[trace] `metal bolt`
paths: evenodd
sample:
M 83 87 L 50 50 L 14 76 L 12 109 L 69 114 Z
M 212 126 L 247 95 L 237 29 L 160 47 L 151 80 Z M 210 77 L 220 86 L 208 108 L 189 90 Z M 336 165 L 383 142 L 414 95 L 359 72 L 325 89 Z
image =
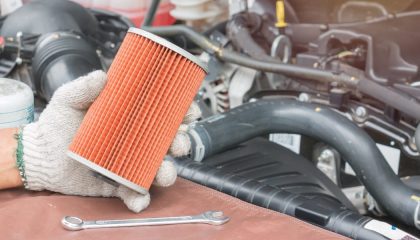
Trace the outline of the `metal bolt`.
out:
M 328 163 L 332 163 L 330 162 L 334 161 L 334 156 L 335 158 L 333 151 L 332 151 L 329 149 L 324 149 L 319 156 L 318 159 L 319 162 Z
M 365 118 L 367 115 L 367 111 L 365 107 L 360 106 L 356 108 L 355 113 L 357 117 L 361 118 Z
M 18 59 L 17 57 L 15 61 L 17 65 L 21 65 L 23 61 L 22 58 L 18 57 Z
M 310 102 L 311 98 L 309 94 L 305 93 L 301 93 L 298 98 L 299 101 L 304 102 Z
M 320 170 L 335 183 L 337 183 L 336 164 L 336 157 L 332 149 L 326 148 L 321 151 L 321 152 L 317 158 L 318 161 L 316 165 L 319 170 Z

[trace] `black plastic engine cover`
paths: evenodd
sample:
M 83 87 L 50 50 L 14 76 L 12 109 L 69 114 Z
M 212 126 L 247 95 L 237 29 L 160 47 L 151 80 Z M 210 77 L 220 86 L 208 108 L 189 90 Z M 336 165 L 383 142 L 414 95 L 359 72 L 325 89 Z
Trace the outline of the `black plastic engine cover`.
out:
M 226 151 L 206 159 L 202 162 L 196 162 L 189 159 L 173 159 L 178 169 L 178 174 L 182 177 L 256 205 L 286 214 L 356 240 L 383 240 L 387 238 L 373 231 L 364 228 L 364 225 L 373 219 L 359 214 L 337 186 L 333 183 L 308 160 L 279 145 L 262 138 L 257 138 Z
M 240 145 L 235 148 L 206 159 L 201 162 L 195 162 L 189 159 L 175 159 L 179 176 L 209 187 L 226 193 L 257 205 L 269 207 L 271 203 L 276 201 L 276 189 L 285 191 L 312 199 L 321 197 L 339 205 L 343 204 L 349 209 L 354 210 L 353 206 L 337 186 L 308 160 L 281 146 L 262 138 L 257 138 Z

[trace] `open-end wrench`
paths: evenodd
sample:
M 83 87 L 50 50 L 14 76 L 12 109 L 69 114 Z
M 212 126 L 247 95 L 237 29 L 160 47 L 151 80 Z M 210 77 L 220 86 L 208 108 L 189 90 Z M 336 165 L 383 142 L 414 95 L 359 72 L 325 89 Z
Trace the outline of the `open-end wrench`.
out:
M 98 228 L 110 228 L 123 227 L 146 226 L 162 225 L 179 224 L 202 223 L 206 224 L 215 225 L 221 225 L 229 221 L 229 217 L 223 215 L 223 212 L 219 211 L 208 211 L 201 214 L 194 216 L 167 217 L 161 218 L 151 218 L 135 219 L 113 220 L 98 220 L 84 221 L 80 218 L 69 216 L 64 217 L 61 222 L 63 227 L 68 230 L 76 231 L 78 230 Z

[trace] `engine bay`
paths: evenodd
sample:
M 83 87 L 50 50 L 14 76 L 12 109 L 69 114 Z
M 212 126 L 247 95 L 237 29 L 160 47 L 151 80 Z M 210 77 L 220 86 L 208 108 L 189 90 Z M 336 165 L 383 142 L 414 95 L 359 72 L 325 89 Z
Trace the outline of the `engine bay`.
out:
M 289 215 L 353 239 L 413 239 L 387 233 L 375 221 L 386 222 L 419 237 L 420 221 L 420 57 L 418 22 L 420 18 L 420 2 L 412 0 L 381 0 L 369 1 L 347 0 L 332 1 L 328 0 L 307 1 L 299 0 L 233 0 L 229 1 L 210 1 L 213 8 L 202 10 L 219 9 L 217 16 L 205 15 L 201 18 L 176 17 L 178 23 L 167 26 L 142 26 L 142 29 L 164 38 L 194 54 L 207 64 L 209 71 L 195 98 L 203 113 L 203 119 L 192 125 L 188 131 L 193 150 L 188 158 L 172 159 L 182 177 L 256 205 Z M 42 112 L 56 89 L 63 84 L 97 69 L 108 69 L 128 29 L 134 25 L 128 18 L 110 11 L 83 7 L 72 1 L 32 1 L 1 19 L 1 34 L 0 76 L 22 81 L 31 87 L 35 95 L 35 119 Z

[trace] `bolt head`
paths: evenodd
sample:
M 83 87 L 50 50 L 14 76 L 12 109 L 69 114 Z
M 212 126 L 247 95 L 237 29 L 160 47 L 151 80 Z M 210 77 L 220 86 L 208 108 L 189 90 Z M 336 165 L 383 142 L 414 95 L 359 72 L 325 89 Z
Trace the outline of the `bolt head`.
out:
M 367 111 L 365 107 L 360 106 L 356 108 L 355 113 L 357 117 L 361 118 L 365 118 L 367 115 Z
M 329 163 L 332 161 L 334 161 L 334 155 L 333 151 L 330 150 L 330 149 L 326 149 L 322 151 L 319 156 L 318 159 L 320 162 Z
M 299 101 L 304 102 L 310 102 L 311 99 L 309 94 L 305 93 L 301 93 L 298 98 Z

